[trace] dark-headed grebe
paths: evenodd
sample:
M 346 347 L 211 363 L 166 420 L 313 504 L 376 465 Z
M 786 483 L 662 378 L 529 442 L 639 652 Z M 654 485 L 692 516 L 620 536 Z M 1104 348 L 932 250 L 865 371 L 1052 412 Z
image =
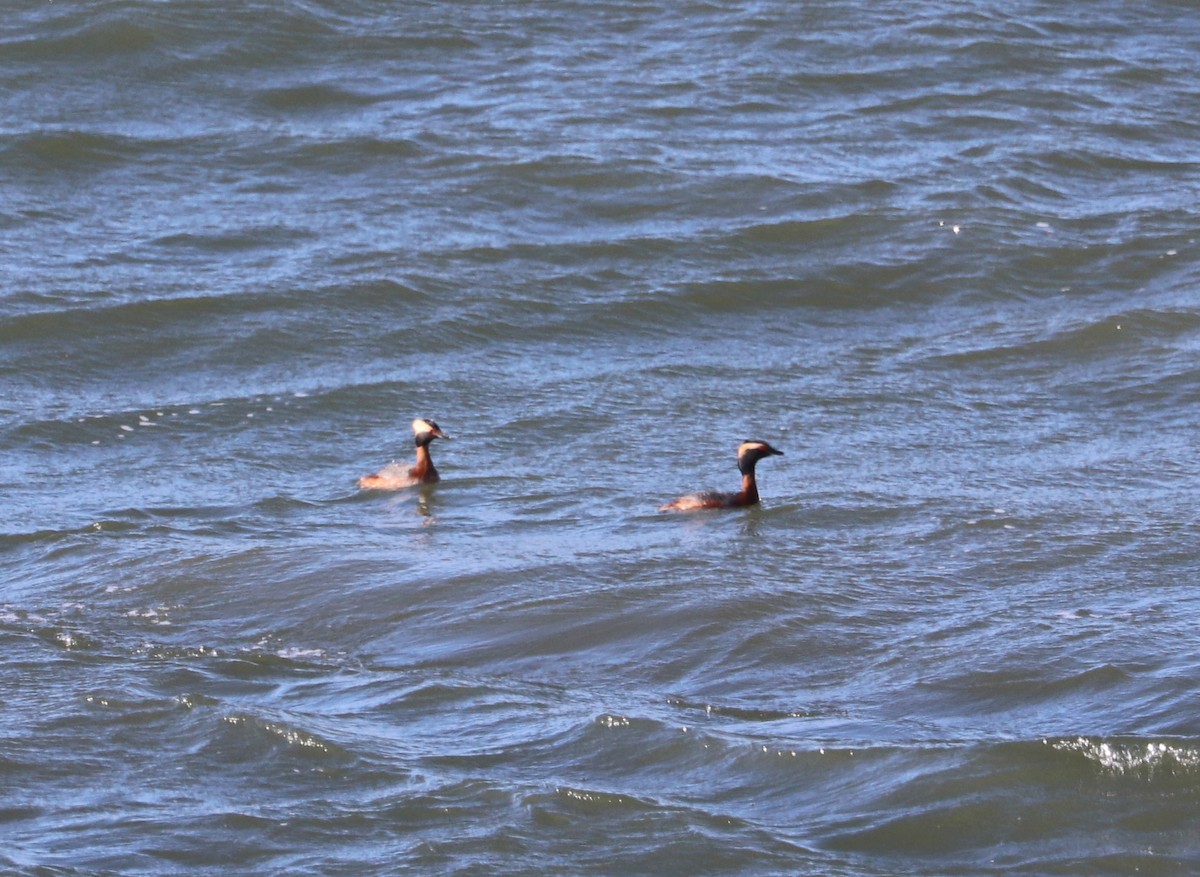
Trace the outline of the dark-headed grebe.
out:
M 742 483 L 741 490 L 735 493 L 705 492 L 681 497 L 660 507 L 660 511 L 687 511 L 699 509 L 744 507 L 757 504 L 759 500 L 755 474 L 756 463 L 763 457 L 784 454 L 763 441 L 749 440 L 742 443 L 738 448 L 738 468 L 742 475 Z
M 439 481 L 440 477 L 431 458 L 429 446 L 433 439 L 438 438 L 450 439 L 433 420 L 418 418 L 411 423 L 415 438 L 416 454 L 416 465 L 411 468 L 397 462 L 390 463 L 378 472 L 361 477 L 358 481 L 358 485 L 361 489 L 394 490 L 421 484 L 430 484 Z

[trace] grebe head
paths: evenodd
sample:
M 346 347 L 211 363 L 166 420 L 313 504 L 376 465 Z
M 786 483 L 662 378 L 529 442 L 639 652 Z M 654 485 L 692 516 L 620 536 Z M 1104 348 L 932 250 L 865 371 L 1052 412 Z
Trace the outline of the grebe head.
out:
M 435 438 L 441 438 L 448 439 L 451 437 L 444 433 L 436 423 L 432 419 L 419 418 L 412 421 L 412 428 L 415 438 L 415 443 L 418 447 L 427 445 Z
M 774 448 L 766 442 L 755 440 L 746 440 L 738 448 L 738 469 L 744 474 L 753 471 L 755 464 L 762 458 L 774 455 L 783 455 L 782 451 Z

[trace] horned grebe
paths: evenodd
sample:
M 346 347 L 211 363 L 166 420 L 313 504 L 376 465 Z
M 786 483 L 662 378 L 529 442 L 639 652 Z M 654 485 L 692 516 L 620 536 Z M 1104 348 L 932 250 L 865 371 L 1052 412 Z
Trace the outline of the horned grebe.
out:
M 743 476 L 741 490 L 735 493 L 705 492 L 683 496 L 660 507 L 660 511 L 685 511 L 714 508 L 732 508 L 753 505 L 759 502 L 755 473 L 755 465 L 761 458 L 784 454 L 763 441 L 747 440 L 738 447 L 738 467 Z
M 360 489 L 393 490 L 421 484 L 429 484 L 437 482 L 440 478 L 430 455 L 429 446 L 434 438 L 450 439 L 433 420 L 418 418 L 412 422 L 412 429 L 415 437 L 416 455 L 416 465 L 409 468 L 398 462 L 390 463 L 378 472 L 361 477 L 357 482 Z

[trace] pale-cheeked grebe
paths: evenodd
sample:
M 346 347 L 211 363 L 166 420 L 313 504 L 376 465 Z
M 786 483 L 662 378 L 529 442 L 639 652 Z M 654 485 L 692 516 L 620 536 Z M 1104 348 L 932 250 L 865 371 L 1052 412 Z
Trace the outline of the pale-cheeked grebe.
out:
M 412 422 L 416 451 L 416 464 L 410 468 L 401 463 L 393 462 L 382 468 L 379 472 L 361 477 L 358 481 L 359 489 L 394 490 L 422 484 L 431 484 L 439 481 L 440 477 L 430 456 L 429 445 L 436 438 L 450 439 L 436 423 L 430 419 L 418 418 Z
M 755 465 L 761 458 L 784 454 L 763 441 L 747 440 L 738 447 L 738 468 L 742 475 L 741 490 L 735 493 L 705 492 L 683 496 L 660 507 L 660 511 L 686 511 L 715 508 L 733 508 L 753 505 L 759 502 L 755 473 Z

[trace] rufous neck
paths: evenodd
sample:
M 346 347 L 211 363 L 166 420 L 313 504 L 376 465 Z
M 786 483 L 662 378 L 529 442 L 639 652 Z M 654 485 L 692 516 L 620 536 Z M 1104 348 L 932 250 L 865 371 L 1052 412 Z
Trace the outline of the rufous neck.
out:
M 752 504 L 758 502 L 759 498 L 753 466 L 751 466 L 748 472 L 745 472 L 742 477 L 742 484 L 740 494 L 747 504 Z
M 436 471 L 431 457 L 428 445 L 418 445 L 416 449 L 416 464 L 415 469 L 419 477 L 429 472 Z

